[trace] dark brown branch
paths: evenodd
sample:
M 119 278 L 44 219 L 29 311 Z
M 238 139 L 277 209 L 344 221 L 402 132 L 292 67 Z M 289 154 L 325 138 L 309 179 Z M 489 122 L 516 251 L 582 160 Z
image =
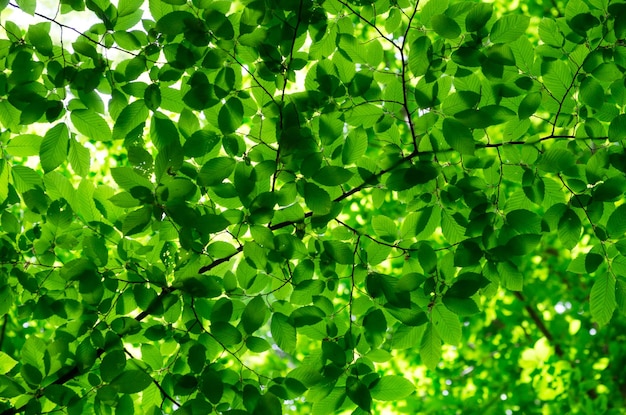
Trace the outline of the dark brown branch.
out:
M 514 292 L 515 297 L 520 300 L 524 304 L 524 308 L 531 318 L 539 330 L 548 341 L 554 348 L 556 355 L 560 358 L 564 358 L 564 353 L 560 345 L 555 341 L 553 336 L 545 324 L 543 320 L 539 315 L 535 309 L 530 305 L 524 295 L 520 292 Z

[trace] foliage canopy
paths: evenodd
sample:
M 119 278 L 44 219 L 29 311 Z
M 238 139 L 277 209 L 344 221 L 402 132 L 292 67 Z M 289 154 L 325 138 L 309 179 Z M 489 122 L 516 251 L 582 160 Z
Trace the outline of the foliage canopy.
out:
M 503 4 L 468 1 L 364 0 L 61 0 L 56 14 L 45 14 L 34 0 L 3 1 L 0 46 L 0 220 L 0 413 L 192 414 L 375 413 L 391 407 L 394 413 L 513 413 L 616 413 L 626 400 L 624 381 L 626 289 L 626 83 L 626 2 L 603 0 L 531 2 L 511 12 Z M 19 10 L 34 17 L 32 25 L 11 21 Z M 95 22 L 79 32 L 65 17 Z

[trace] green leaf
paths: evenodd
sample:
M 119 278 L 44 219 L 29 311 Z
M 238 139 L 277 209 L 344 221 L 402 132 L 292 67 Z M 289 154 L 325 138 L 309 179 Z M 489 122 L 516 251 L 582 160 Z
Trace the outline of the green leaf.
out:
M 614 142 L 621 141 L 626 139 L 626 114 L 620 114 L 611 120 L 609 127 L 608 133 L 608 137 L 610 141 Z
M 323 166 L 318 172 L 313 175 L 313 180 L 323 185 L 328 186 L 336 186 L 342 184 L 346 182 L 353 176 L 352 172 L 342 167 L 338 166 Z
M 294 353 L 296 350 L 296 329 L 287 316 L 278 312 L 274 312 L 271 319 L 270 332 L 277 346 L 287 353 Z
M 582 223 L 578 215 L 571 209 L 567 209 L 561 217 L 558 223 L 558 235 L 561 242 L 566 249 L 573 249 L 580 241 Z
M 343 242 L 335 240 L 326 240 L 323 242 L 324 250 L 334 260 L 338 263 L 343 264 L 353 264 L 353 251 L 349 245 Z
M 347 378 L 346 385 L 346 394 L 353 403 L 354 403 L 361 409 L 367 413 L 370 413 L 372 401 L 372 398 L 369 390 L 367 386 L 361 382 L 358 378 L 352 376 Z
M 27 0 L 16 0 L 16 2 L 19 8 L 26 13 L 31 14 L 29 15 L 34 16 L 36 9 L 36 2 L 32 2 Z
M 475 149 L 475 145 L 472 133 L 469 128 L 458 121 L 448 118 L 443 120 L 442 128 L 442 132 L 447 143 L 455 150 L 464 155 L 472 155 Z
M 460 342 L 462 335 L 461 323 L 457 315 L 450 311 L 442 304 L 437 304 L 432 309 L 432 324 L 442 340 L 449 344 L 456 345 Z
M 432 45 L 429 36 L 419 36 L 412 42 L 409 54 L 409 68 L 415 77 L 425 75 L 429 67 L 432 54 Z
M 490 19 L 493 12 L 493 8 L 492 4 L 488 3 L 478 3 L 473 5 L 472 9 L 467 13 L 465 20 L 466 30 L 470 32 L 474 32 L 478 31 L 483 28 Z
M 384 401 L 392 401 L 404 399 L 410 395 L 415 391 L 415 387 L 413 383 L 404 377 L 395 375 L 388 376 L 384 376 L 379 379 L 370 390 L 373 399 Z
M 242 333 L 238 329 L 227 322 L 211 322 L 211 332 L 217 339 L 219 341 L 226 346 L 233 346 L 237 345 L 241 343 L 243 338 Z
M 253 336 L 247 337 L 245 342 L 248 349 L 255 353 L 262 353 L 272 348 L 270 344 L 267 340 L 262 338 Z
M 268 309 L 266 304 L 262 296 L 257 296 L 250 300 L 244 309 L 241 319 L 245 332 L 249 334 L 253 333 L 261 327 L 265 321 L 266 316 Z
M 0 317 L 1 317 L 8 313 L 14 303 L 14 298 L 13 291 L 9 285 L 5 285 L 0 288 Z M 0 365 L 2 363 L 0 360 Z
M 0 370 L 4 373 L 8 373 L 19 363 L 10 356 L 4 352 L 0 352 Z
M 23 134 L 14 137 L 11 139 L 5 149 L 7 153 L 13 156 L 18 157 L 24 157 L 38 155 L 41 145 L 43 138 L 37 135 L 33 134 Z
M 331 208 L 332 204 L 329 194 L 323 189 L 312 183 L 308 182 L 304 184 L 304 197 L 306 205 L 312 210 L 314 214 L 319 215 L 324 215 L 330 213 Z
M 152 382 L 152 378 L 144 372 L 140 370 L 127 370 L 123 372 L 110 382 L 110 386 L 114 388 L 117 392 L 129 394 L 138 393 L 146 389 Z
M 439 170 L 435 164 L 425 161 L 419 161 L 414 166 L 407 168 L 402 168 L 394 169 L 388 177 L 386 181 L 386 185 L 389 190 L 398 191 L 410 189 L 418 185 L 426 183 L 436 178 L 439 174 Z
M 626 178 L 622 175 L 617 175 L 619 176 L 614 176 L 607 179 L 594 188 L 593 195 L 593 200 L 602 202 L 613 201 L 617 200 L 622 197 L 623 193 L 626 188 Z
M 127 236 L 132 235 L 138 233 L 142 231 L 147 227 L 151 220 L 152 216 L 152 210 L 150 206 L 144 206 L 134 211 L 129 213 L 124 217 L 122 225 L 122 232 Z
M 535 91 L 527 94 L 520 103 L 518 111 L 518 115 L 520 119 L 527 118 L 531 116 L 536 112 L 540 105 L 542 100 L 542 96 L 540 91 Z
M 75 139 L 70 140 L 69 157 L 69 161 L 72 168 L 77 175 L 81 177 L 86 177 L 90 170 L 90 162 L 91 162 L 89 150 Z
M 348 135 L 342 150 L 342 164 L 347 165 L 357 162 L 366 152 L 368 145 L 367 135 L 361 129 L 357 129 L 351 131 Z
M 226 134 L 234 132 L 242 125 L 244 109 L 241 100 L 235 97 L 230 97 L 220 109 L 218 116 L 218 124 L 222 133 Z
M 144 123 L 150 113 L 143 100 L 143 99 L 135 101 L 123 109 L 115 121 L 115 122 L 111 136 L 112 140 L 125 139 L 128 134 L 140 125 Z
M 507 289 L 513 291 L 522 291 L 523 287 L 523 275 L 518 268 L 510 261 L 505 261 L 497 264 L 497 270 L 499 274 L 502 285 Z
M 491 29 L 490 39 L 492 43 L 511 43 L 524 34 L 530 22 L 530 18 L 528 16 L 520 14 L 509 14 L 511 15 L 506 15 L 496 21 Z
M 130 167 L 116 167 L 111 169 L 111 174 L 114 180 L 120 187 L 124 189 L 132 192 L 134 188 L 138 187 L 142 187 L 146 189 L 152 189 L 153 187 L 152 183 L 146 178 L 140 174 L 137 170 Z
M 564 37 L 556 21 L 548 17 L 543 17 L 539 24 L 538 33 L 540 38 L 545 44 L 559 48 L 563 45 Z
M 372 218 L 372 226 L 376 235 L 380 236 L 385 241 L 391 242 L 395 241 L 397 237 L 397 233 L 398 225 L 393 220 L 386 216 L 381 215 L 377 215 Z
M 79 132 L 91 140 L 98 141 L 111 141 L 111 131 L 106 121 L 99 115 L 95 111 L 87 109 L 78 109 L 71 112 L 70 117 L 73 124 Z
M 442 353 L 442 343 L 438 333 L 434 328 L 432 322 L 429 322 L 423 335 L 420 343 L 420 347 L 419 351 L 422 362 L 428 369 L 435 370 L 440 360 Z
M 41 165 L 45 173 L 55 169 L 65 161 L 68 154 L 69 140 L 69 131 L 65 123 L 61 123 L 56 125 L 47 131 L 42 141 L 39 153 Z
M 110 382 L 122 373 L 126 365 L 126 356 L 122 350 L 112 350 L 107 352 L 103 359 L 100 366 L 100 373 L 102 380 L 106 382 Z
M 49 34 L 50 32 L 50 22 L 44 22 L 36 24 L 30 25 L 28 31 L 28 38 L 30 42 L 40 54 L 47 56 L 51 56 L 53 53 L 53 45 L 52 40 Z
M 601 273 L 596 278 L 590 293 L 590 309 L 593 319 L 601 326 L 608 324 L 612 317 L 614 311 L 617 305 L 615 289 L 616 283 L 615 279 L 610 273 Z
M 184 276 L 178 277 L 173 285 L 174 286 L 190 294 L 195 298 L 212 298 L 219 297 L 223 292 L 221 280 L 213 275 L 188 275 Z
M 446 15 L 442 14 L 438 14 L 431 17 L 431 24 L 434 31 L 441 36 L 448 39 L 455 39 L 460 36 L 461 32 L 461 28 L 456 21 Z
M 600 83 L 591 77 L 587 77 L 581 82 L 580 89 L 579 93 L 582 100 L 585 104 L 595 109 L 600 109 L 603 105 L 605 100 L 604 89 Z
M 217 157 L 210 160 L 203 165 L 198 174 L 198 184 L 201 186 L 215 186 L 222 183 L 225 178 L 229 177 L 234 170 L 236 165 L 235 160 L 229 157 Z
M 177 10 L 164 15 L 157 20 L 156 26 L 156 30 L 167 35 L 171 35 L 174 36 L 184 32 L 188 26 L 192 26 L 197 19 L 193 14 L 187 11 Z
M 523 234 L 521 235 L 516 235 L 507 241 L 504 247 L 506 253 L 513 256 L 521 256 L 529 254 L 533 252 L 539 243 L 541 239 L 541 235 L 537 234 Z
M 299 327 L 313 325 L 323 320 L 326 315 L 319 307 L 311 305 L 300 307 L 292 311 L 289 318 L 293 323 L 293 327 Z
M 615 209 L 611 214 L 607 222 L 607 231 L 611 237 L 616 239 L 622 236 L 626 231 L 626 205 L 622 204 Z
M 452 312 L 460 316 L 467 316 L 476 314 L 480 312 L 480 310 L 478 306 L 474 300 L 470 298 L 462 298 L 450 296 L 445 295 L 443 299 L 444 305 Z

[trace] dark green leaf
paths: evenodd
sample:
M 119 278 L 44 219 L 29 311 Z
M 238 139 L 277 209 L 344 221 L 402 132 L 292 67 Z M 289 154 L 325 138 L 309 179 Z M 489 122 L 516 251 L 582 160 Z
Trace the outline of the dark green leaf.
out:
M 249 334 L 253 333 L 261 327 L 265 321 L 266 315 L 268 309 L 262 296 L 256 296 L 247 304 L 243 312 L 241 319 L 245 332 Z
M 120 393 L 132 394 L 140 392 L 146 389 L 152 382 L 152 378 L 144 372 L 140 370 L 127 370 L 123 372 L 110 382 L 110 386 Z
M 455 39 L 461 35 L 461 29 L 457 22 L 446 15 L 442 14 L 438 14 L 431 17 L 431 24 L 433 29 L 436 33 L 445 38 L 450 39 Z
M 492 4 L 486 3 L 478 3 L 473 5 L 472 9 L 468 13 L 465 19 L 465 23 L 467 31 L 472 32 L 478 31 L 484 27 L 491 17 L 493 12 L 493 8 Z

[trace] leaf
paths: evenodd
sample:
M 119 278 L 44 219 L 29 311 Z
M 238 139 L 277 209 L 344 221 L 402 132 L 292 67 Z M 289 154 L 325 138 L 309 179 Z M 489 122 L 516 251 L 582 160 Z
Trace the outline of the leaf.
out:
M 611 214 L 607 222 L 607 232 L 611 237 L 616 239 L 622 236 L 626 231 L 626 205 L 622 204 L 615 209 Z
M 527 118 L 531 116 L 536 112 L 540 105 L 542 100 L 541 92 L 537 91 L 535 92 L 531 92 L 526 95 L 520 103 L 518 111 L 518 115 L 520 119 Z
M 276 343 L 276 345 L 286 353 L 294 353 L 296 350 L 296 329 L 290 322 L 287 316 L 278 312 L 274 312 L 271 319 L 270 330 L 272 337 Z
M 142 187 L 146 189 L 152 189 L 153 187 L 152 183 L 148 179 L 143 176 L 136 170 L 130 167 L 115 167 L 111 169 L 111 174 L 115 182 L 122 188 L 126 190 L 131 191 L 137 187 Z
M 478 31 L 483 28 L 490 19 L 493 12 L 493 8 L 492 4 L 488 3 L 478 3 L 473 5 L 472 9 L 467 13 L 465 20 L 466 30 L 470 32 L 474 32 Z
M 511 43 L 524 34 L 530 22 L 530 18 L 528 16 L 519 14 L 509 14 L 511 15 L 506 15 L 496 21 L 491 29 L 490 37 L 491 43 Z
M 329 194 L 323 189 L 312 183 L 308 182 L 304 184 L 304 197 L 306 205 L 312 210 L 314 214 L 319 215 L 324 215 L 330 213 L 331 208 L 332 204 Z
M 346 385 L 346 394 L 353 403 L 354 403 L 361 409 L 367 413 L 370 413 L 372 401 L 372 396 L 371 398 L 370 392 L 367 386 L 361 382 L 358 378 L 352 376 L 347 378 Z
M 128 134 L 140 125 L 145 122 L 149 114 L 149 111 L 142 99 L 135 101 L 123 109 L 115 121 L 115 122 L 111 136 L 112 140 L 125 139 Z
M 14 298 L 13 291 L 9 285 L 5 285 L 0 288 L 0 317 L 1 317 L 8 313 L 14 303 Z M 0 360 L 0 364 L 2 363 Z
M 448 118 L 443 120 L 442 129 L 442 133 L 447 143 L 455 150 L 464 155 L 472 155 L 475 149 L 475 145 L 472 133 L 469 128 L 458 121 Z
M 466 238 L 465 235 L 466 230 L 464 226 L 460 224 L 455 216 L 451 215 L 445 210 L 441 210 L 441 226 L 444 237 L 452 244 L 455 244 Z
M 29 15 L 34 16 L 36 9 L 36 2 L 31 2 L 27 0 L 16 0 L 16 2 L 19 8 L 26 13 L 31 14 Z
M 235 160 L 229 157 L 216 157 L 205 163 L 199 171 L 197 179 L 200 186 L 215 186 L 222 183 L 223 180 L 231 175 L 235 168 Z
M 384 401 L 391 401 L 404 399 L 410 395 L 415 391 L 415 386 L 411 381 L 401 376 L 391 375 L 389 376 L 384 376 L 379 379 L 370 390 L 373 399 Z
M 558 233 L 559 239 L 565 248 L 572 249 L 580 242 L 582 223 L 578 215 L 571 209 L 567 209 L 561 217 L 558 223 Z
M 218 116 L 218 124 L 221 131 L 225 134 L 235 132 L 242 124 L 244 111 L 242 101 L 235 97 L 230 97 L 220 109 Z
M 342 150 L 342 164 L 347 165 L 357 162 L 366 152 L 368 145 L 367 135 L 361 129 L 357 129 L 351 131 L 348 135 Z
M 397 236 L 397 231 L 398 227 L 396 223 L 388 217 L 381 215 L 377 215 L 372 218 L 372 226 L 376 235 L 380 236 L 383 240 L 391 242 L 395 241 Z
M 394 169 L 388 177 L 386 181 L 386 185 L 389 190 L 400 191 L 410 189 L 417 185 L 427 183 L 439 176 L 439 171 L 436 165 L 431 162 L 425 161 L 419 161 L 414 166 L 407 168 L 402 168 Z
M 579 93 L 582 100 L 585 104 L 595 109 L 600 109 L 604 103 L 605 100 L 604 89 L 601 84 L 592 77 L 587 77 L 581 82 L 580 89 Z
M 513 291 L 522 291 L 523 287 L 523 275 L 518 268 L 510 261 L 500 262 L 497 265 L 497 270 L 499 274 L 502 285 L 507 289 Z
M 507 241 L 504 248 L 506 253 L 515 256 L 521 256 L 529 254 L 533 252 L 539 243 L 541 239 L 541 235 L 537 234 L 523 234 L 521 235 L 516 235 Z
M 461 35 L 461 29 L 457 22 L 451 18 L 443 14 L 439 14 L 431 17 L 431 24 L 434 31 L 441 36 L 448 39 L 455 39 Z
M 564 37 L 560 30 L 556 21 L 548 17 L 543 17 L 539 24 L 538 33 L 540 38 L 545 44 L 559 48 L 563 45 Z
M 293 327 L 299 327 L 313 325 L 323 320 L 326 315 L 319 307 L 310 305 L 297 308 L 291 312 L 289 319 L 293 322 Z
M 211 322 L 211 332 L 216 338 L 219 341 L 225 346 L 233 346 L 237 345 L 241 343 L 243 339 L 242 333 L 238 329 L 227 322 L 217 321 L 219 322 Z
M 462 335 L 461 323 L 457 315 L 450 311 L 442 304 L 436 304 L 432 309 L 432 324 L 442 340 L 449 344 L 456 345 L 460 342 Z
M 336 186 L 342 184 L 346 182 L 353 176 L 352 172 L 342 167 L 338 166 L 323 166 L 318 172 L 313 175 L 313 180 L 323 185 L 328 186 Z
M 615 278 L 610 273 L 601 273 L 596 278 L 590 293 L 590 309 L 593 319 L 601 326 L 608 324 L 612 317 L 614 311 L 617 305 L 616 300 L 615 288 L 616 284 Z
M 626 139 L 626 114 L 620 114 L 611 120 L 611 122 L 609 126 L 608 135 L 609 140 L 613 142 L 621 141 Z
M 174 36 L 183 32 L 196 21 L 196 17 L 188 11 L 176 10 L 164 15 L 157 20 L 156 27 L 157 30 L 164 34 Z
M 262 296 L 257 296 L 250 300 L 244 309 L 241 319 L 245 332 L 249 334 L 253 333 L 261 327 L 265 321 L 266 316 L 268 309 Z
M 43 138 L 37 135 L 33 134 L 23 134 L 14 137 L 11 139 L 5 149 L 7 153 L 13 156 L 18 157 L 24 157 L 38 155 L 41 145 Z
M 470 298 L 463 298 L 448 296 L 444 296 L 443 301 L 444 305 L 452 312 L 460 316 L 467 316 L 476 314 L 480 312 L 480 310 L 478 306 L 474 300 Z
M 138 393 L 146 389 L 152 382 L 152 378 L 144 372 L 140 370 L 127 370 L 123 372 L 110 382 L 110 386 L 114 388 L 118 392 L 128 394 Z
M 46 173 L 55 169 L 65 161 L 68 153 L 69 141 L 69 131 L 64 122 L 56 125 L 47 131 L 42 141 L 39 153 L 41 165 L 43 169 Z
M 91 140 L 98 141 L 111 141 L 111 131 L 109 126 L 102 117 L 92 110 L 86 109 L 78 109 L 71 112 L 70 117 L 73 124 L 79 132 Z
M 4 373 L 8 373 L 19 363 L 10 356 L 4 352 L 0 352 L 0 371 Z
M 354 256 L 352 248 L 347 244 L 343 242 L 335 240 L 325 240 L 323 243 L 325 253 L 326 253 L 335 261 L 340 264 L 344 264 L 348 265 L 353 263 Z
M 127 214 L 124 219 L 122 225 L 122 232 L 127 236 L 132 235 L 138 233 L 142 231 L 147 227 L 151 220 L 152 216 L 152 209 L 148 206 L 144 206 L 140 208 Z
M 425 75 L 429 67 L 432 54 L 432 45 L 429 36 L 419 36 L 412 42 L 409 54 L 409 68 L 415 77 Z
M 435 370 L 440 360 L 442 352 L 442 347 L 441 340 L 437 331 L 433 328 L 433 323 L 429 322 L 423 335 L 420 343 L 420 347 L 419 351 L 422 362 L 429 370 Z
M 69 161 L 72 168 L 77 175 L 81 177 L 86 177 L 90 170 L 90 153 L 88 149 L 75 139 L 70 140 L 69 155 Z
M 31 44 L 35 47 L 37 51 L 43 55 L 47 56 L 51 56 L 53 53 L 53 45 L 52 40 L 49 34 L 50 32 L 50 22 L 44 22 L 36 24 L 30 25 L 28 31 L 28 38 Z

